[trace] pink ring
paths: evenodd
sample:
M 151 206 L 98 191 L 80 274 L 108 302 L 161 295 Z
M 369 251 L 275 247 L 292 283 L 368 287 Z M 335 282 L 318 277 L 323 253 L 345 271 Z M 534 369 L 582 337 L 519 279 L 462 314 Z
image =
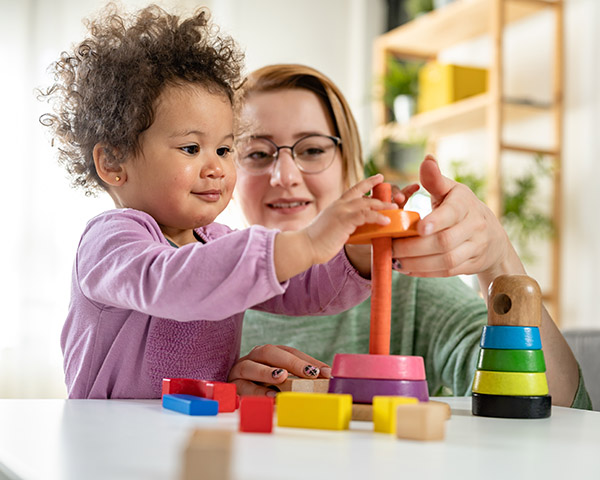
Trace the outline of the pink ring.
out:
M 332 376 L 340 378 L 356 378 L 375 379 L 398 380 L 426 380 L 423 358 L 419 356 L 385 355 L 357 354 L 335 354 L 332 369 Z

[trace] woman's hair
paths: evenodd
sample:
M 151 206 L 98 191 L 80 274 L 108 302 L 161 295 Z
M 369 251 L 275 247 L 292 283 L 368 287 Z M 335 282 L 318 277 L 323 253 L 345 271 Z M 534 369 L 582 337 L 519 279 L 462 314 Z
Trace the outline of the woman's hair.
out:
M 41 123 L 50 128 L 54 141 L 59 141 L 59 160 L 66 168 L 72 179 L 72 185 L 83 188 L 88 195 L 106 187 L 96 172 L 93 159 L 93 147 L 99 143 L 105 146 L 112 162 L 123 163 L 129 155 L 139 153 L 139 135 L 153 124 L 157 99 L 167 85 L 201 84 L 211 92 L 227 96 L 233 105 L 235 92 L 240 87 L 243 55 L 230 37 L 219 35 L 218 28 L 210 23 L 210 13 L 205 9 L 199 9 L 190 17 L 184 19 L 168 13 L 154 4 L 129 15 L 120 13 L 114 4 L 109 4 L 96 19 L 85 21 L 89 36 L 69 52 L 63 52 L 58 60 L 51 65 L 51 71 L 54 75 L 54 84 L 40 93 L 40 99 L 47 99 L 54 111 L 41 116 Z
M 277 64 L 264 67 L 254 71 L 246 79 L 241 92 L 243 100 L 253 93 L 268 92 L 279 90 L 296 88 L 309 90 L 317 94 L 324 102 L 334 125 L 335 135 L 341 138 L 341 151 L 342 151 L 344 183 L 348 187 L 363 178 L 363 161 L 359 133 L 354 117 L 346 100 L 337 86 L 327 77 L 318 71 L 307 66 L 295 64 Z

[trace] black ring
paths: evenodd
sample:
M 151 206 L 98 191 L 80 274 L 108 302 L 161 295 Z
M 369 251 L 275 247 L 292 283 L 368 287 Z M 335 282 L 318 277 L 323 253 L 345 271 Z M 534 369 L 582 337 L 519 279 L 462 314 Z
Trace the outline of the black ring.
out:
M 551 395 L 539 396 L 518 396 L 496 395 L 473 393 L 472 400 L 472 414 L 478 416 L 505 418 L 538 419 L 551 417 Z

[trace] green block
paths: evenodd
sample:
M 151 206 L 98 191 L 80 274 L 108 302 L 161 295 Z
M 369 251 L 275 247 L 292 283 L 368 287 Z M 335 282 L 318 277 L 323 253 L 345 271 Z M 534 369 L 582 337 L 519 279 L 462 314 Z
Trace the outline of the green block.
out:
M 477 370 L 514 372 L 522 372 L 541 373 L 546 371 L 545 361 L 544 359 L 543 350 L 525 350 L 503 349 L 481 349 L 479 356 Z

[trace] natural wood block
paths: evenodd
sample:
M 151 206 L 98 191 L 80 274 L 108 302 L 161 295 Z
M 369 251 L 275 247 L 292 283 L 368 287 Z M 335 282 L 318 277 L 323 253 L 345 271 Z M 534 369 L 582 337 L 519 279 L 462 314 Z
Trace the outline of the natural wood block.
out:
M 280 384 L 274 385 L 282 392 L 294 392 L 317 393 L 327 393 L 329 386 L 329 379 L 322 378 L 314 379 L 307 379 L 291 376 L 286 379 L 285 381 Z
M 231 456 L 233 432 L 224 430 L 217 430 L 195 429 L 191 435 L 185 447 L 183 458 L 182 480 L 196 480 L 200 478 L 204 480 L 229 480 L 231 477 Z
M 291 392 L 281 392 L 276 396 L 277 412 L 277 425 L 281 427 L 313 428 L 317 429 L 340 430 L 348 429 L 352 413 L 352 396 L 347 394 L 334 394 Z
M 488 304 L 488 325 L 525 326 L 540 326 L 542 313 L 541 290 L 538 283 L 532 278 L 526 275 L 501 275 L 496 278 L 489 287 Z
M 417 399 L 413 397 L 391 396 L 373 396 L 373 414 L 374 432 L 395 434 L 396 424 L 396 413 L 398 405 L 413 404 L 419 403 Z
M 442 406 L 439 402 L 420 402 L 416 404 L 404 404 L 397 407 L 396 417 L 396 434 L 398 438 L 403 439 L 429 441 L 443 440 L 445 436 L 445 424 L 447 416 L 447 409 Z
M 446 403 L 441 401 L 429 400 L 430 403 L 438 405 L 446 411 L 446 418 L 448 421 L 451 417 L 451 409 L 450 405 Z
M 352 404 L 352 421 L 373 421 L 373 408 L 371 404 Z
M 493 395 L 534 396 L 543 396 L 548 394 L 548 386 L 545 373 L 500 372 L 477 370 L 474 377 L 472 391 L 478 393 Z

